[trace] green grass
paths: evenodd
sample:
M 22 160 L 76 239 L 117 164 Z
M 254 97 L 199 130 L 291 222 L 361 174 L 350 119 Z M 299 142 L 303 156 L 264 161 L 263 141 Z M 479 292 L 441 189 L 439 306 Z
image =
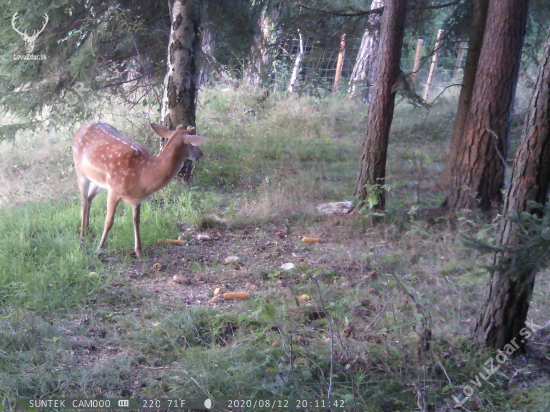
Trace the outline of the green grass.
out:
M 0 301 L 5 308 L 26 308 L 42 313 L 49 313 L 74 308 L 85 297 L 102 287 L 105 278 L 109 277 L 96 250 L 103 228 L 107 197 L 102 193 L 93 202 L 90 220 L 90 236 L 82 242 L 78 235 L 80 224 L 80 205 L 75 202 L 30 202 L 16 206 L 0 208 Z M 142 206 L 142 241 L 145 247 L 155 245 L 158 238 L 177 238 L 181 224 L 196 222 L 202 215 L 202 206 L 208 196 L 193 189 L 183 191 L 177 196 L 172 194 L 172 189 L 167 189 Z M 115 223 L 108 236 L 109 253 L 127 255 L 133 248 L 134 238 L 131 207 L 120 203 L 117 211 Z

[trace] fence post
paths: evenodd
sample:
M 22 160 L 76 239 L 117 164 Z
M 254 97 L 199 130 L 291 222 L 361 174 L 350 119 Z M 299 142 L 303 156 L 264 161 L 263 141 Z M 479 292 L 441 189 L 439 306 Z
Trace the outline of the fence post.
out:
M 343 34 L 341 37 L 339 52 L 338 56 L 336 69 L 333 87 L 333 95 L 337 92 L 341 75 L 345 53 L 346 38 L 346 34 Z
M 425 101 L 428 99 L 429 93 L 437 65 L 438 55 L 440 47 L 440 43 L 443 32 L 443 30 L 439 30 L 437 36 L 435 47 L 429 74 L 428 79 L 426 84 L 423 98 Z
M 417 44 L 414 62 L 413 70 L 411 76 L 411 80 L 413 87 L 415 82 L 417 73 L 418 72 L 421 53 L 423 45 L 423 39 L 419 38 L 417 42 Z
M 464 51 L 466 46 L 466 42 L 461 42 L 460 45 L 457 57 L 455 68 L 451 80 L 456 78 L 458 74 L 458 72 L 461 66 L 462 58 L 463 60 Z

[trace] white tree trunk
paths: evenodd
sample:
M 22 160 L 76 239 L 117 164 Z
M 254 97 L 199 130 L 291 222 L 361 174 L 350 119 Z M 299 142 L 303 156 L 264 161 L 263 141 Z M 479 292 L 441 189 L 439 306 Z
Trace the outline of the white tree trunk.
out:
M 190 125 L 195 126 L 196 104 L 196 56 L 199 44 L 199 4 L 198 0 L 174 0 L 171 10 L 171 31 L 169 39 L 167 64 L 168 68 L 164 83 L 164 88 L 161 112 L 161 120 L 164 125 L 171 130 L 175 130 L 178 125 L 186 126 Z M 192 164 L 191 160 L 186 160 L 179 174 L 188 182 L 191 176 Z
M 292 93 L 294 89 L 297 78 L 304 55 L 303 42 L 301 33 L 299 31 L 299 50 L 300 50 L 296 57 L 295 63 L 292 74 L 290 84 L 288 88 L 288 91 Z
M 376 54 L 378 49 L 380 30 L 381 15 L 374 13 L 369 15 L 367 27 L 362 38 L 360 47 L 352 73 L 348 90 L 348 97 L 352 98 L 356 96 L 362 87 L 367 86 L 368 92 L 366 99 L 370 101 L 371 88 L 375 69 L 376 59 Z M 370 9 L 372 10 L 380 8 L 384 6 L 384 0 L 373 0 Z
M 176 126 L 180 124 L 187 125 L 195 125 L 195 96 L 196 54 L 198 46 L 198 31 L 199 9 L 198 0 L 175 0 L 172 6 L 172 22 L 168 48 L 167 73 L 164 82 L 164 89 L 161 115 L 162 123 L 171 130 L 175 130 Z

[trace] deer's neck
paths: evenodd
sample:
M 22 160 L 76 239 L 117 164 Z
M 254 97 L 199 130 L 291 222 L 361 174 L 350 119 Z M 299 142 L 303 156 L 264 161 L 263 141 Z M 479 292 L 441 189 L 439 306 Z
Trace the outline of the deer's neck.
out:
M 168 141 L 164 148 L 158 156 L 150 159 L 150 167 L 148 168 L 144 177 L 147 181 L 151 193 L 165 187 L 172 180 L 182 167 L 186 157 L 185 151 L 182 147 L 184 144 L 182 139 L 176 137 Z

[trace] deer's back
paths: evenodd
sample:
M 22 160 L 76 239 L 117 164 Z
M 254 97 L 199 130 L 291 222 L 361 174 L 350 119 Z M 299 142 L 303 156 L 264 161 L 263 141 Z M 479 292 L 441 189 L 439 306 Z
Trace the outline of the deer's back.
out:
M 142 170 L 152 158 L 144 147 L 121 135 L 114 127 L 102 122 L 95 122 L 82 125 L 76 133 L 73 148 L 73 156 L 77 173 L 82 174 L 99 186 L 105 189 L 114 191 L 122 196 L 131 196 L 132 188 L 138 182 Z

